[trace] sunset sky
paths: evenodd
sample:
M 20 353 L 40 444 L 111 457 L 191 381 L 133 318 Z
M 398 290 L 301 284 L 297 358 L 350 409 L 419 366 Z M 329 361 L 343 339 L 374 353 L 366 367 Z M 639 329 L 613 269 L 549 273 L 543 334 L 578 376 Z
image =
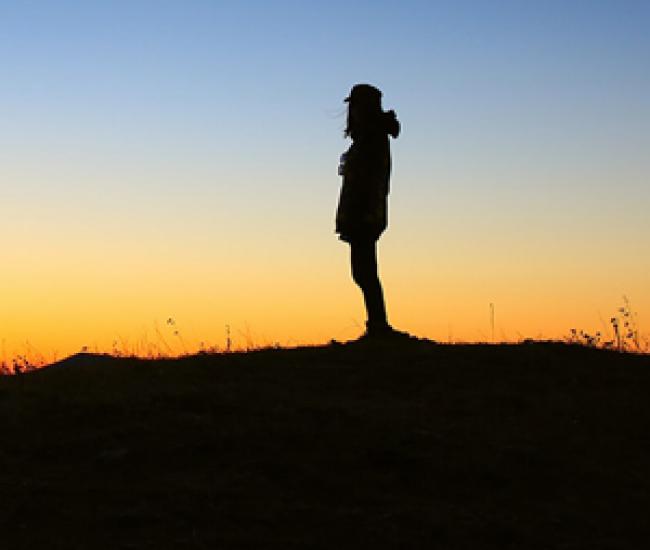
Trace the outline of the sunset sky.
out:
M 564 337 L 573 328 L 604 331 L 627 295 L 644 334 L 650 328 L 650 1 L 327 1 L 50 1 L 0 2 L 0 229 L 2 236 L 0 280 L 0 334 L 3 358 L 27 353 L 61 357 L 83 348 L 192 351 L 200 344 L 225 346 L 227 324 L 236 345 L 292 345 L 358 337 L 365 321 L 362 297 L 349 276 L 349 248 L 334 235 L 334 214 L 339 192 L 338 157 L 346 148 L 344 99 L 353 83 L 369 82 L 384 90 L 384 108 L 395 108 L 404 132 L 393 144 L 393 172 L 388 229 L 379 244 L 380 268 L 391 322 L 401 330 L 443 341 L 491 340 L 490 303 L 495 304 L 497 340 Z

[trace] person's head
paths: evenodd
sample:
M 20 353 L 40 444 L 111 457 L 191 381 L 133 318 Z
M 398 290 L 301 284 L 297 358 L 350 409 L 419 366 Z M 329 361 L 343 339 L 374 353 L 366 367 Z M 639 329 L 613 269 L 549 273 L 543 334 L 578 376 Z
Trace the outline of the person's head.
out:
M 384 112 L 381 104 L 382 92 L 374 86 L 367 84 L 356 84 L 352 89 L 349 95 L 344 101 L 348 103 L 347 125 L 344 134 L 353 138 L 364 133 L 382 131 L 397 138 L 400 130 L 399 123 L 396 118 L 394 111 Z

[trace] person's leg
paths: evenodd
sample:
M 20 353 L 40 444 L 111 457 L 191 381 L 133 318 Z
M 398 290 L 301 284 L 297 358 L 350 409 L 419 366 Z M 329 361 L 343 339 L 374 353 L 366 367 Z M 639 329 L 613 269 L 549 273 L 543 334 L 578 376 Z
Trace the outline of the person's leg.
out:
M 368 317 L 367 326 L 369 332 L 376 330 L 380 331 L 388 327 L 387 318 L 382 287 L 378 276 L 376 248 L 376 240 L 364 240 L 351 242 L 351 263 L 353 280 L 362 290 Z

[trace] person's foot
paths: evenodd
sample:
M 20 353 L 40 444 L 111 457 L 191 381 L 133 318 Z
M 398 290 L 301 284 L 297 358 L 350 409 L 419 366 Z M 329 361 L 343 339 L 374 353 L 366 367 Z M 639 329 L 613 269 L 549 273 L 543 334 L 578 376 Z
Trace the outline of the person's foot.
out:
M 390 338 L 402 339 L 416 339 L 418 338 L 404 331 L 400 331 L 392 327 L 391 327 L 390 331 L 386 336 Z
M 367 328 L 365 332 L 359 339 L 359 341 L 382 341 L 400 339 L 414 339 L 415 337 L 405 332 L 397 330 L 388 324 L 377 326 L 367 325 Z

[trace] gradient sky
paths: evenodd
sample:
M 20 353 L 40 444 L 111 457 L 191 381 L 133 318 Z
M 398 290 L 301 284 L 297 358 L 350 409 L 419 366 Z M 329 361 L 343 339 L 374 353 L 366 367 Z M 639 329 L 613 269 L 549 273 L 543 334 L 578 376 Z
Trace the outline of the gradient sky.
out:
M 0 275 L 0 333 L 5 357 L 28 352 L 62 356 L 88 346 L 100 349 L 188 348 L 225 344 L 225 324 L 238 344 L 294 344 L 352 338 L 361 333 L 364 316 L 362 297 L 350 278 L 347 246 L 332 233 L 339 188 L 338 157 L 345 148 L 343 99 L 354 82 L 369 82 L 384 90 L 384 107 L 396 109 L 404 133 L 393 144 L 393 173 L 389 229 L 380 242 L 380 266 L 391 319 L 396 327 L 439 340 L 485 340 L 491 338 L 489 303 L 495 303 L 497 339 L 566 336 L 571 328 L 602 331 L 627 295 L 644 331 L 650 322 L 650 3 L 643 1 L 310 2 L 302 1 L 72 1 L 0 2 L 0 229 L 3 239 Z

